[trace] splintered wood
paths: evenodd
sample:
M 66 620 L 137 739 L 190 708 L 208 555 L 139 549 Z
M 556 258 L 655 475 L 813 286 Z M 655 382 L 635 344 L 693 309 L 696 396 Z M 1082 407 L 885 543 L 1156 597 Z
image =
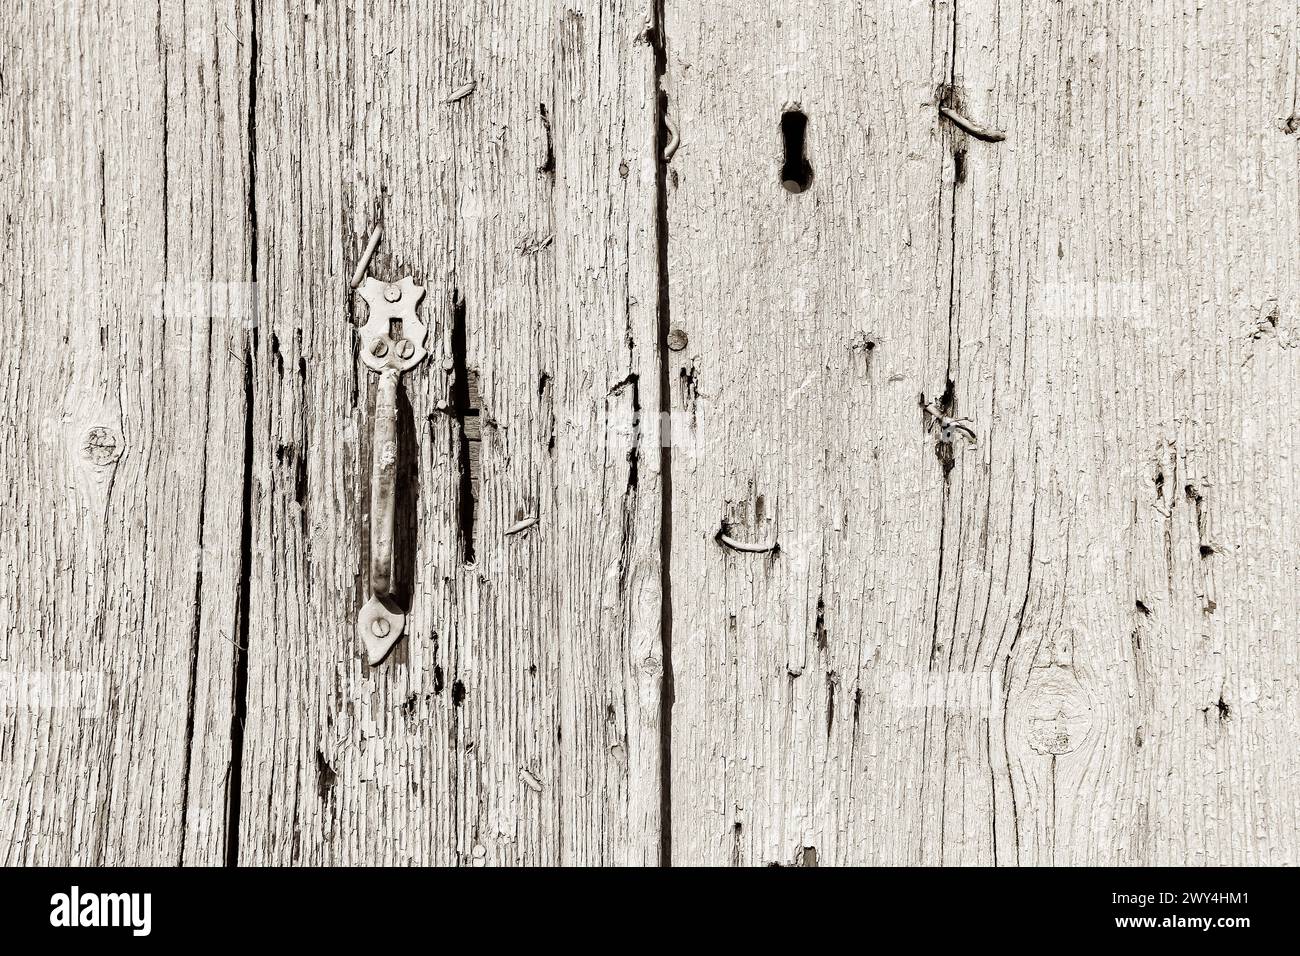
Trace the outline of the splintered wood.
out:
M 3 217 L 0 574 L 0 864 L 718 864 L 1300 864 L 1300 592 L 1295 585 L 1300 534 L 1300 9 L 1290 0 L 1201 5 L 969 0 L 887 4 L 656 0 L 281 5 L 193 1 L 103 14 L 84 1 L 24 6 L 1 26 Z M 369 587 L 375 381 L 361 353 L 362 281 L 409 277 L 427 289 L 418 313 L 429 354 L 397 387 L 394 585 L 406 631 L 383 665 L 369 667 L 355 625 Z

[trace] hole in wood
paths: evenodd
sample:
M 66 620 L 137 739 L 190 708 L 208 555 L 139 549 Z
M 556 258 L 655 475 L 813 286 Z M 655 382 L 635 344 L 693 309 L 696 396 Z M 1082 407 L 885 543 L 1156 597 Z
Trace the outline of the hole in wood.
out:
M 813 171 L 805 153 L 808 116 L 798 108 L 784 111 L 781 118 L 781 134 L 784 152 L 784 157 L 781 172 L 782 185 L 789 192 L 799 194 L 810 188 L 813 177 Z

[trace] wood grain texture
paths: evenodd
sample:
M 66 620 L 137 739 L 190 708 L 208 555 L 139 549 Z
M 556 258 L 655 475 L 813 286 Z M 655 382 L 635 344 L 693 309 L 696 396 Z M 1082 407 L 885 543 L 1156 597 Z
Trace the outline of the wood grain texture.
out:
M 226 840 L 226 786 L 230 754 L 243 421 L 242 324 L 209 293 L 248 281 L 243 131 L 246 103 L 239 34 L 249 26 L 242 6 L 198 4 L 154 9 L 63 3 L 14 8 L 5 19 L 3 53 L 4 261 L 0 332 L 4 374 L 0 452 L 5 476 L 0 525 L 3 699 L 0 703 L 0 860 L 6 864 L 161 864 L 221 862 Z
M 780 864 L 1300 864 L 1300 504 L 1300 10 L 1292 0 L 1224 4 L 951 0 L 888 3 L 631 0 L 181 4 L 138 6 L 67 0 L 12 12 L 0 53 L 2 213 L 0 441 L 0 864 Z M 369 668 L 353 626 L 367 592 L 375 376 L 360 363 L 356 327 L 367 311 L 347 283 L 376 221 L 386 230 L 369 275 L 422 282 L 431 360 L 401 379 L 396 585 L 408 632 L 386 663 Z M 806 116 L 807 189 L 788 190 L 782 115 Z
M 669 3 L 667 88 L 683 137 L 669 199 L 671 312 L 692 343 L 674 364 L 673 493 L 673 860 L 681 862 L 805 862 L 906 863 L 1296 863 L 1296 657 L 1296 571 L 1295 354 L 1297 230 L 1296 7 L 1285 2 L 1215 6 L 1027 3 L 1018 7 L 962 0 L 927 10 L 897 4 L 850 15 L 846 5 L 781 4 L 727 9 L 718 30 L 688 5 Z M 808 112 L 813 189 L 795 196 L 779 188 L 778 112 L 790 101 Z M 947 443 L 916 403 L 921 394 L 946 416 L 969 419 L 978 441 Z M 713 540 L 723 519 L 734 537 L 777 540 L 779 552 L 738 554 Z M 942 104 L 1008 136 L 983 143 L 937 117 Z M 883 318 L 862 307 L 858 284 L 888 302 Z M 855 367 L 854 344 L 876 343 Z
M 259 4 L 255 135 L 259 278 L 263 309 L 254 372 L 251 612 L 239 860 L 243 863 L 613 864 L 654 862 L 659 850 L 660 514 L 658 421 L 637 412 L 658 409 L 654 67 L 639 5 L 582 3 L 433 5 L 381 2 L 291 12 Z M 363 595 L 374 377 L 358 362 L 353 324 L 366 314 L 346 285 L 377 216 L 386 232 L 368 273 L 389 281 L 411 274 L 428 289 L 420 314 L 431 329 L 431 360 L 403 377 L 399 402 L 398 589 L 409 632 L 385 664 L 365 667 L 353 623 Z M 473 538 L 465 542 L 460 445 L 481 434 Z M 477 377 L 479 420 L 462 427 L 455 369 Z M 525 515 L 539 518 L 526 532 L 504 534 Z
M 668 265 L 672 323 L 690 342 L 672 355 L 672 656 L 675 691 L 672 718 L 672 855 L 674 862 L 747 865 L 803 861 L 805 846 L 826 862 L 920 860 L 920 815 L 914 791 L 924 765 L 926 674 L 942 518 L 943 479 L 917 398 L 942 392 L 947 343 L 941 136 L 933 107 L 949 32 L 925 4 L 728 4 L 709 10 L 669 1 L 666 14 L 668 107 L 682 134 L 668 180 Z M 782 187 L 782 113 L 796 107 L 806 113 L 811 188 L 795 195 Z M 723 529 L 737 542 L 777 544 L 764 554 L 733 550 L 717 538 Z
M 1294 2 L 1247 2 L 1199 10 L 1181 3 L 1002 6 L 958 0 L 955 27 L 956 92 L 970 114 L 1008 132 L 1003 144 L 979 143 L 949 129 L 950 152 L 965 152 L 965 180 L 955 187 L 951 365 L 956 414 L 974 419 L 981 448 L 957 458 L 946 500 L 935 667 L 946 687 L 1001 686 L 988 716 L 965 712 L 933 726 L 924 792 L 927 834 L 943 834 L 930 861 L 1080 864 L 1293 864 L 1300 862 L 1296 591 L 1300 477 L 1297 467 L 1297 264 L 1300 260 L 1300 157 L 1292 125 L 1299 16 Z

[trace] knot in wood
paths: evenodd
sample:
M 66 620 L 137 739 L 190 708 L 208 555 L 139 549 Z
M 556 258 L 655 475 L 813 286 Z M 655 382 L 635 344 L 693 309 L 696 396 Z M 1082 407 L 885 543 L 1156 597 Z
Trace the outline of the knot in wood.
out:
M 1071 669 L 1059 666 L 1033 667 L 1024 689 L 1011 704 L 1015 732 L 1023 753 L 1025 749 L 1043 756 L 1061 756 L 1076 751 L 1084 744 L 1092 730 L 1093 722 L 1091 700 Z
M 122 438 L 116 430 L 106 426 L 96 426 L 86 432 L 82 445 L 82 457 L 94 466 L 106 466 L 115 462 L 122 454 Z
M 647 655 L 641 660 L 641 670 L 644 675 L 651 677 L 659 677 L 663 671 L 663 661 L 661 656 L 655 652 Z

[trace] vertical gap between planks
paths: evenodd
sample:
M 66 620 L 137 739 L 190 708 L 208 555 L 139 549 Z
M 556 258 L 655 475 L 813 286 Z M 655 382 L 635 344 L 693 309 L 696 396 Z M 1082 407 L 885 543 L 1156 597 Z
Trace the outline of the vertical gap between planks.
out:
M 656 180 L 656 242 L 658 285 L 658 358 L 660 411 L 661 535 L 661 623 L 662 665 L 660 695 L 660 866 L 672 867 L 672 710 L 674 699 L 672 644 L 671 558 L 672 532 L 672 436 L 668 338 L 671 318 L 668 255 L 667 166 L 664 150 L 667 140 L 668 97 L 664 85 L 666 70 L 666 44 L 664 0 L 653 0 L 652 43 L 654 62 L 654 87 L 656 122 L 652 146 L 655 156 Z
M 243 743 L 247 696 L 252 538 L 252 489 L 254 430 L 254 391 L 253 368 L 258 342 L 256 313 L 254 313 L 244 348 L 245 414 L 240 560 L 237 600 L 237 631 L 234 662 L 230 765 L 227 782 L 227 806 L 225 864 L 230 867 L 237 866 L 239 857 Z M 247 124 L 248 152 L 247 220 L 249 227 L 249 274 L 254 296 L 258 296 L 258 226 L 256 204 L 256 122 L 258 47 L 257 0 L 250 0 L 250 57 Z

